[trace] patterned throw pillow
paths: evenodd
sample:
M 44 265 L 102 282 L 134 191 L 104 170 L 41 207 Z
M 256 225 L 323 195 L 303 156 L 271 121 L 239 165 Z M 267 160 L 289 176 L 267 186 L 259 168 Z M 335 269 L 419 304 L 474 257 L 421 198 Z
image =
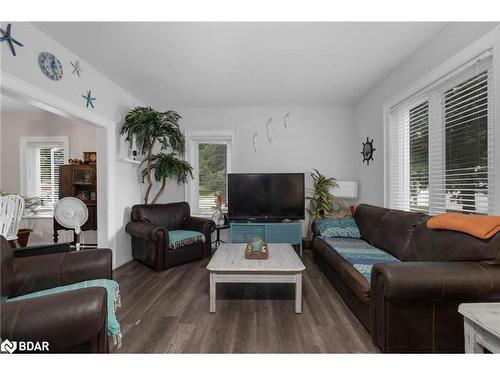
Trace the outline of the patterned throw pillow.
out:
M 316 221 L 316 225 L 319 231 L 321 236 L 333 238 L 362 238 L 357 225 L 353 218 L 342 218 L 340 219 L 330 219 L 320 220 Z

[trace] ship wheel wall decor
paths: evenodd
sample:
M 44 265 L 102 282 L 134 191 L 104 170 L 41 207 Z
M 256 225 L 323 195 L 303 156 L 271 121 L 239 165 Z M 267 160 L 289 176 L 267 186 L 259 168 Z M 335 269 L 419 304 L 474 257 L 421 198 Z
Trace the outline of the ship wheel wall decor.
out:
M 370 142 L 368 136 L 366 142 L 367 143 L 363 143 L 363 147 L 361 153 L 363 156 L 363 162 L 367 161 L 366 162 L 368 166 L 370 161 L 370 160 L 374 160 L 373 157 L 373 153 L 376 149 L 373 146 L 373 138 Z

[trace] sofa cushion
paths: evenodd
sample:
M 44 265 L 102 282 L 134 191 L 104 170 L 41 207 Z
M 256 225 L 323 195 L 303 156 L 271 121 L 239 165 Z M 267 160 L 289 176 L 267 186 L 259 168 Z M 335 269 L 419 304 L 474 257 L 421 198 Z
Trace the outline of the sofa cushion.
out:
M 382 217 L 386 214 L 389 210 L 385 208 L 374 206 L 366 204 L 361 204 L 356 207 L 354 214 L 354 218 L 361 234 L 361 238 L 370 244 L 374 245 L 376 239 L 379 235 Z
M 425 221 L 416 227 L 414 231 L 410 242 L 402 258 L 403 261 L 481 261 L 493 265 L 500 264 L 500 233 L 486 240 L 477 238 L 465 233 L 440 229 L 428 229 Z
M 185 230 L 173 230 L 168 232 L 169 236 L 169 249 L 177 249 L 185 246 L 190 245 L 197 243 L 203 243 L 205 240 L 203 233 L 195 231 Z
M 374 265 L 378 263 L 388 263 L 399 262 L 399 260 L 387 252 L 377 248 L 360 239 L 352 239 L 328 238 L 322 237 L 325 242 L 335 251 L 338 253 L 350 264 L 370 283 L 371 279 L 371 271 Z
M 388 252 L 397 258 L 401 260 L 409 243 L 412 236 L 413 232 L 418 225 L 426 220 L 428 216 L 420 213 L 400 211 L 391 209 L 381 218 L 378 236 L 375 236 L 373 245 Z
M 320 235 L 324 237 L 335 238 L 353 238 L 360 239 L 361 235 L 354 219 L 352 218 L 341 218 L 339 219 L 333 219 L 317 220 L 316 225 L 318 229 Z
M 316 257 L 321 257 L 323 263 L 326 263 L 335 273 L 343 284 L 361 301 L 366 305 L 369 305 L 370 301 L 370 284 L 352 265 L 329 245 L 326 238 L 316 237 L 313 241 L 313 246 Z

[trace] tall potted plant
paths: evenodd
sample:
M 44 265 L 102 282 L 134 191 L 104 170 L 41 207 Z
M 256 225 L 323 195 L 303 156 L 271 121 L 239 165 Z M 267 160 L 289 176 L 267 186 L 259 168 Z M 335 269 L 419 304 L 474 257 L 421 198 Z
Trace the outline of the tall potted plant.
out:
M 165 190 L 167 178 L 177 177 L 177 184 L 186 183 L 188 177 L 193 177 L 191 165 L 186 161 L 178 159 L 175 153 L 168 153 L 160 152 L 157 154 L 153 154 L 151 164 L 150 170 L 153 174 L 155 181 L 162 183 L 157 193 L 151 203 L 154 204 Z M 143 177 L 147 177 L 147 167 L 142 171 Z
M 185 151 L 185 138 L 177 122 L 182 118 L 176 111 L 159 112 L 149 107 L 137 107 L 127 113 L 124 124 L 122 125 L 121 134 L 126 136 L 126 141 L 134 142 L 138 152 L 143 158 L 141 165 L 142 169 L 141 174 L 147 185 L 144 197 L 144 204 L 155 203 L 165 190 L 167 178 L 176 177 L 178 183 L 185 183 L 188 177 L 192 175 L 192 168 L 190 164 L 182 159 Z M 152 201 L 150 203 L 150 195 L 155 181 L 160 182 L 161 186 Z M 159 145 L 159 152 L 155 153 L 155 148 Z
M 321 174 L 317 169 L 313 169 L 310 175 L 313 181 L 313 186 L 310 190 L 310 196 L 306 197 L 309 202 L 309 206 L 306 210 L 309 216 L 309 220 L 307 230 L 307 240 L 311 242 L 312 236 L 312 228 L 311 228 L 313 220 L 324 219 L 326 213 L 331 213 L 333 210 L 333 200 L 334 198 L 330 191 L 333 187 L 338 187 L 335 178 L 327 177 Z

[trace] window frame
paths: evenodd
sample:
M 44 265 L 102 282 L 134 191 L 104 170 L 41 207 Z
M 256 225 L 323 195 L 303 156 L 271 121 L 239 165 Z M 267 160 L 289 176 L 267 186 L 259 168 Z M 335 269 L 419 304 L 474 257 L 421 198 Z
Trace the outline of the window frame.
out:
M 383 110 L 383 155 L 384 160 L 383 167 L 383 171 L 384 206 L 389 207 L 389 128 L 391 120 L 391 109 L 403 102 L 432 86 L 450 74 L 458 70 L 465 65 L 487 51 L 491 51 L 493 70 L 494 74 L 492 91 L 496 99 L 493 104 L 492 112 L 495 113 L 492 126 L 494 133 L 495 142 L 500 144 L 500 40 L 500 27 L 497 27 L 492 30 L 461 51 L 415 82 L 383 104 Z M 493 159 L 495 168 L 490 171 L 492 178 L 492 183 L 496 188 L 493 195 L 493 203 L 489 209 L 489 214 L 500 215 L 500 152 L 495 152 Z M 434 214 L 431 210 L 430 214 Z
M 22 195 L 27 195 L 27 185 L 28 181 L 26 173 L 28 169 L 27 147 L 29 143 L 62 143 L 64 146 L 64 163 L 67 164 L 69 159 L 70 151 L 70 145 L 69 136 L 19 136 L 20 162 L 20 190 Z M 53 210 L 47 209 L 40 209 L 37 214 L 31 214 L 25 217 L 30 218 L 53 218 Z
M 186 145 L 186 154 L 185 159 L 193 166 L 195 163 L 194 157 L 195 157 L 194 147 L 197 147 L 200 143 L 227 144 L 230 149 L 230 164 L 227 169 L 227 173 L 234 173 L 236 170 L 236 132 L 233 130 L 190 130 L 185 131 Z M 211 214 L 197 211 L 193 204 L 192 198 L 193 179 L 190 178 L 185 185 L 185 199 L 189 204 L 193 215 L 204 217 L 211 217 Z

